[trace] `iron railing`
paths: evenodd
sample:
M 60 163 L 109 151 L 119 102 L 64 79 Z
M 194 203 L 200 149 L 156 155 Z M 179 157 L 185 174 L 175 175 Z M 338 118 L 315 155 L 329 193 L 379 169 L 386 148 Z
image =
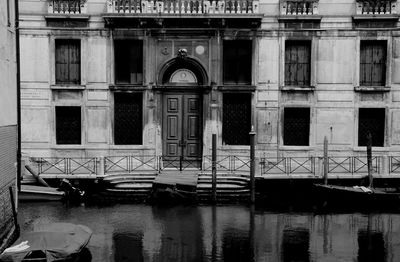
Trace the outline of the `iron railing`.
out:
M 261 175 L 294 175 L 301 174 L 306 175 L 321 175 L 323 168 L 323 157 L 282 157 L 273 159 L 261 158 L 260 161 Z M 336 156 L 334 157 L 328 157 L 328 174 L 364 174 L 368 173 L 367 156 Z M 382 163 L 383 161 L 381 156 L 372 157 L 372 172 L 377 173 L 382 173 Z M 398 163 L 399 167 L 391 169 L 395 172 L 396 171 L 400 173 L 400 162 L 400 158 L 392 158 L 391 167 Z M 317 174 L 318 164 L 320 165 L 320 172 Z
M 127 172 L 129 173 L 135 171 L 157 171 L 159 165 L 158 161 L 158 157 L 154 155 L 142 155 L 138 156 L 110 156 L 104 158 L 104 169 L 105 173 L 109 173 L 122 172 L 122 173 Z
M 48 13 L 69 14 L 77 14 L 86 13 L 86 7 L 87 3 L 85 2 L 88 0 L 48 0 Z
M 328 173 L 354 174 L 361 173 L 368 173 L 368 169 L 367 158 L 366 156 L 351 156 L 349 157 L 328 157 Z M 380 173 L 381 169 L 382 161 L 382 157 L 376 156 L 371 159 L 372 168 L 372 172 L 376 173 Z
M 239 171 L 248 172 L 250 171 L 250 157 L 248 156 L 235 156 L 229 155 L 225 156 L 219 155 L 221 156 L 217 156 L 216 167 L 216 169 L 220 172 L 235 172 Z M 206 171 L 211 171 L 212 169 L 212 157 L 210 156 L 204 156 L 203 163 L 203 170 Z
M 400 174 L 400 157 L 398 156 L 390 156 L 389 159 L 389 173 L 392 174 Z
M 213 1 L 203 0 L 163 0 L 159 1 L 155 0 L 107 0 L 107 13 L 152 13 L 175 14 L 239 14 L 258 13 L 258 0 L 217 0 Z
M 286 175 L 294 175 L 298 174 L 307 175 L 315 175 L 315 157 L 283 157 L 279 158 L 271 159 L 261 158 L 260 160 L 261 170 L 261 174 Z
M 376 1 L 366 0 L 357 0 L 356 5 L 356 13 L 365 15 L 366 14 L 376 15 L 379 14 L 379 15 L 386 14 L 395 14 L 396 12 L 396 1 L 394 0 L 380 0 Z
M 285 1 L 281 2 L 281 15 L 314 15 L 318 14 L 318 1 L 308 1 L 305 0 L 301 1 Z
M 159 159 L 159 170 L 172 169 L 181 171 L 190 169 L 201 170 L 202 168 L 201 163 L 201 159 L 189 158 L 185 158 L 181 156 L 174 157 L 166 156 L 160 156 Z
M 92 158 L 44 158 L 32 159 L 31 162 L 34 165 L 36 165 L 38 174 L 68 174 L 72 175 L 79 174 L 97 174 L 98 166 L 98 159 L 94 157 Z

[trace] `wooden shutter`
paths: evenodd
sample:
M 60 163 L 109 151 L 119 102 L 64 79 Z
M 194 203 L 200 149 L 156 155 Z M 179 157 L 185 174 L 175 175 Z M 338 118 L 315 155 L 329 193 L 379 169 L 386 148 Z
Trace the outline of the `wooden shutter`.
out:
M 384 86 L 386 83 L 386 41 L 362 41 L 360 48 L 360 86 Z
M 311 43 L 308 41 L 287 41 L 285 49 L 285 85 L 292 86 L 310 86 L 311 62 Z
M 60 40 L 56 40 L 56 51 L 55 55 L 56 65 L 56 84 L 80 84 L 80 67 L 81 61 L 80 56 L 81 58 L 80 49 L 80 40 L 64 39 Z

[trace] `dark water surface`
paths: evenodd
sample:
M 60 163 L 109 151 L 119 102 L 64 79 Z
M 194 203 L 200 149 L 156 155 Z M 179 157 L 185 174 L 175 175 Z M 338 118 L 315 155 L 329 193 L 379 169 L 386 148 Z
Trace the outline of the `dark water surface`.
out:
M 363 214 L 359 213 L 331 214 L 322 214 L 294 212 L 275 212 L 264 209 L 244 206 L 183 206 L 165 207 L 136 204 L 99 207 L 88 206 L 68 207 L 60 203 L 21 203 L 19 207 L 19 220 L 22 231 L 30 231 L 39 225 L 54 222 L 70 222 L 88 225 L 94 233 L 88 245 L 93 261 L 247 261 L 297 262 L 304 261 L 368 261 L 375 262 L 386 261 L 395 262 L 400 261 L 400 214 L 382 213 Z

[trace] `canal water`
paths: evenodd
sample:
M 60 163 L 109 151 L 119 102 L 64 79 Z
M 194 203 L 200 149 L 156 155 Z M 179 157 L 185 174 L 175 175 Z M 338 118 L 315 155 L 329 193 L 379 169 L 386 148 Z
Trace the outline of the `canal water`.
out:
M 131 204 L 100 206 L 82 206 L 68 207 L 60 203 L 20 203 L 19 208 L 19 220 L 22 231 L 30 231 L 43 224 L 54 222 L 69 222 L 87 225 L 94 231 L 93 235 L 88 245 L 92 261 L 166 261 L 243 261 L 247 262 L 258 261 L 286 262 L 315 261 L 368 261 L 375 262 L 386 261 L 395 262 L 400 261 L 400 214 L 390 213 L 339 213 L 319 214 L 312 212 L 292 212 L 272 211 L 265 208 L 244 206 L 154 206 L 138 204 Z

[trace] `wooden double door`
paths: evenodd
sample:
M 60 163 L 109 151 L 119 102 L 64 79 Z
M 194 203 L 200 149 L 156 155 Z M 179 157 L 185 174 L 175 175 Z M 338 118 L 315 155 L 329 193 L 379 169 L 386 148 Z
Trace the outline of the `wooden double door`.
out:
M 202 98 L 201 94 L 195 93 L 183 93 L 167 93 L 163 95 L 163 161 L 164 167 L 179 167 L 183 169 L 187 167 L 194 167 L 198 168 L 201 166 L 202 148 L 202 130 L 203 126 L 202 121 Z

